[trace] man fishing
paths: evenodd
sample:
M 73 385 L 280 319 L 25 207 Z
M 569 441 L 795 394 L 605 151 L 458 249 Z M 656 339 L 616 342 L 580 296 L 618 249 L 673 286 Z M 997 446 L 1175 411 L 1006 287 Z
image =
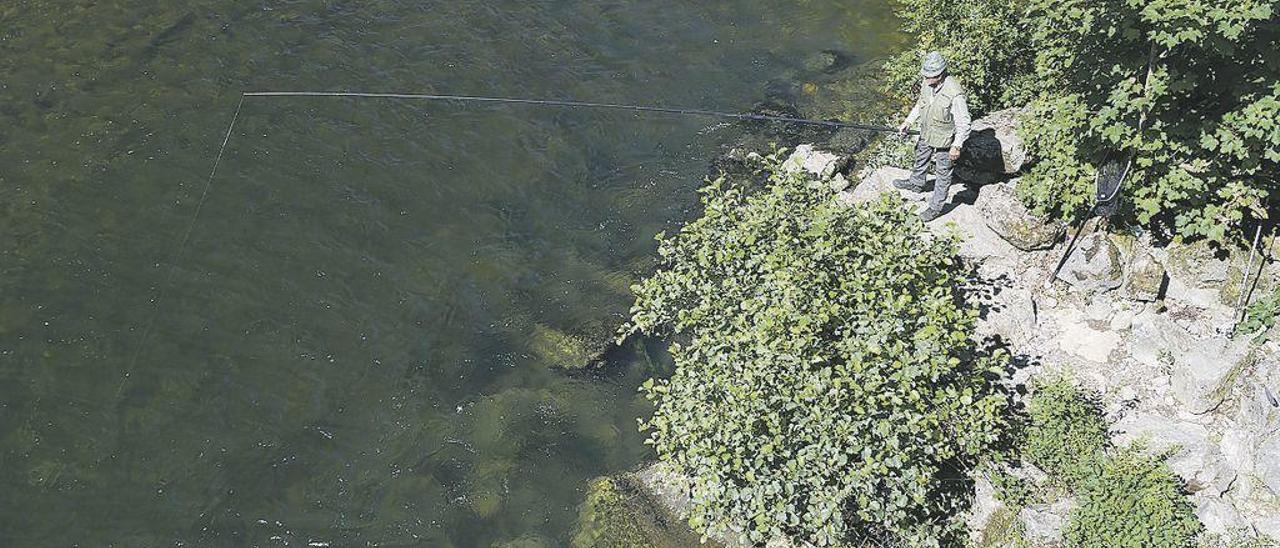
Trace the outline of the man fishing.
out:
M 936 177 L 933 190 L 927 202 L 927 208 L 920 214 L 925 223 L 940 216 L 948 195 L 953 173 L 953 162 L 959 158 L 964 144 L 970 135 L 972 121 L 967 105 L 964 90 L 959 81 L 948 73 L 946 59 L 937 51 L 926 54 L 921 71 L 923 81 L 919 99 L 903 123 L 897 128 L 899 133 L 905 136 L 910 126 L 919 119 L 921 125 L 916 147 L 914 167 L 910 178 L 895 180 L 893 184 L 898 188 L 922 193 L 926 186 L 926 174 L 931 159 L 935 166 Z

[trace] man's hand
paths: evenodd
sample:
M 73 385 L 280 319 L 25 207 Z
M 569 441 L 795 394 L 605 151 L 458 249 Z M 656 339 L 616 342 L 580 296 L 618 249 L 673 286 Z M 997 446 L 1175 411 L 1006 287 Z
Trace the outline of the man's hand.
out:
M 952 161 L 957 161 L 960 156 L 961 152 L 961 148 L 957 147 L 952 147 L 950 150 L 949 156 Z
M 908 129 L 908 124 L 904 123 L 897 127 L 898 135 L 906 137 Z

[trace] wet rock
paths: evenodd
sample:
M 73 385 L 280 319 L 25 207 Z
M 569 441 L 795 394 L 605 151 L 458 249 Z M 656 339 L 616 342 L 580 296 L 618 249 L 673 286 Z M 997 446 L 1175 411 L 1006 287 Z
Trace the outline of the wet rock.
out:
M 551 366 L 568 370 L 583 370 L 598 367 L 604 363 L 606 353 L 614 346 L 613 335 L 616 329 L 610 329 L 602 323 L 589 322 L 584 326 L 570 331 L 562 330 L 543 324 L 535 324 L 531 338 L 530 350 L 540 361 Z
M 655 548 L 680 548 L 698 545 L 698 538 L 679 517 L 668 513 L 661 503 L 648 494 L 643 484 L 630 475 L 597 478 L 590 483 L 586 499 L 579 509 L 579 519 L 571 543 L 574 548 L 628 548 L 640 546 Z
M 1214 410 L 1222 403 L 1241 372 L 1250 365 L 1254 358 L 1247 341 L 1217 337 L 1199 341 L 1184 352 L 1173 356 L 1171 383 L 1174 397 L 1189 411 L 1196 414 L 1202 414 Z
M 1124 287 L 1124 295 L 1133 300 L 1145 302 L 1152 302 L 1158 299 L 1165 284 L 1166 272 L 1165 267 L 1149 252 L 1144 250 L 1135 252 L 1129 264 Z
M 1063 528 L 1067 522 L 1068 516 L 1075 506 L 1074 500 L 1069 499 L 1063 499 L 1052 504 L 1028 506 L 1019 512 L 1018 517 L 1023 526 L 1025 539 L 1036 545 L 1056 545 L 1062 542 L 1063 534 Z
M 1099 231 L 1080 237 L 1078 244 L 1067 259 L 1058 275 L 1059 279 L 1063 280 L 1077 290 L 1089 294 L 1114 290 L 1122 285 L 1123 270 L 1119 249 L 1104 232 Z
M 985 184 L 1004 179 L 1008 176 L 1018 173 L 1026 162 L 1026 147 L 1024 141 L 1017 135 L 1018 123 L 1017 118 L 1018 108 L 995 112 L 974 122 L 971 135 L 965 144 L 962 156 L 956 163 L 955 170 L 956 175 L 960 180 L 977 184 Z
M 783 170 L 789 172 L 806 172 L 821 180 L 828 180 L 847 165 L 848 158 L 834 153 L 820 150 L 809 144 L 804 144 L 797 147 L 783 164 Z
M 1209 429 L 1202 425 L 1178 420 L 1154 414 L 1133 414 L 1116 423 L 1117 441 L 1121 443 L 1141 442 L 1148 450 L 1155 454 L 1171 452 L 1166 462 L 1172 471 L 1184 479 L 1187 490 L 1193 493 L 1204 491 L 1207 495 L 1218 496 L 1227 491 L 1238 476 L 1236 470 L 1229 466 L 1216 444 L 1212 443 Z
M 983 212 L 987 226 L 1015 247 L 1024 251 L 1047 249 L 1055 244 L 1061 237 L 1064 231 L 1064 226 L 1061 222 L 1050 221 L 1033 215 L 1020 201 L 1015 194 L 1012 185 L 1001 184 L 984 186 L 980 192 L 977 205 Z

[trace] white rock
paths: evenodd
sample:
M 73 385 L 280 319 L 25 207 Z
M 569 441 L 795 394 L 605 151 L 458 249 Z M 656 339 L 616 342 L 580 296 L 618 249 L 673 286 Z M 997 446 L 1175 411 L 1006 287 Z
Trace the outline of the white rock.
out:
M 1185 352 L 1175 355 L 1171 381 L 1174 397 L 1190 412 L 1200 414 L 1214 410 L 1222 403 L 1238 376 L 1247 365 L 1246 359 L 1249 354 L 1249 342 L 1245 340 L 1231 340 L 1223 336 L 1199 341 Z
M 1157 455 L 1171 449 L 1172 453 L 1167 460 L 1169 468 L 1185 480 L 1187 489 L 1193 493 L 1204 491 L 1209 495 L 1218 496 L 1227 491 L 1238 476 L 1236 471 L 1228 465 L 1226 460 L 1216 445 L 1210 441 L 1210 432 L 1205 426 L 1153 414 L 1135 413 L 1123 419 L 1115 425 L 1117 443 L 1125 444 L 1141 440 L 1148 450 Z
M 1062 528 L 1066 524 L 1068 516 L 1075 505 L 1071 499 L 1064 499 L 1049 505 L 1036 505 L 1023 508 L 1017 516 L 1024 526 L 1024 533 L 1027 540 L 1041 544 L 1060 543 L 1062 539 Z
M 847 189 L 851 184 L 843 174 L 837 173 L 830 179 L 830 188 L 835 192 L 841 192 Z
M 909 201 L 913 200 L 917 201 L 924 200 L 926 194 L 897 189 L 892 183 L 895 179 L 902 179 L 910 177 L 910 172 L 904 169 L 889 167 L 883 167 L 873 172 L 865 178 L 851 190 L 846 190 L 841 196 L 841 202 L 856 204 L 871 202 L 880 198 L 881 194 L 888 192 L 896 193 L 900 196 Z
M 1255 464 L 1255 472 L 1258 477 L 1276 497 L 1280 497 L 1280 433 L 1274 433 L 1258 447 L 1258 458 Z
M 1109 326 L 1112 331 L 1129 331 L 1133 325 L 1134 320 L 1136 316 L 1136 311 L 1129 309 L 1123 309 L 1114 313 L 1110 321 Z
M 1211 534 L 1226 535 L 1248 525 L 1240 514 L 1228 501 L 1215 497 L 1204 497 L 1199 501 L 1195 514 L 1205 526 L 1205 531 Z
M 1106 363 L 1111 353 L 1121 344 L 1121 337 L 1115 332 L 1095 330 L 1083 321 L 1067 321 L 1062 323 L 1062 330 L 1058 337 L 1059 348 L 1072 355 L 1097 363 Z
M 1079 242 L 1065 261 L 1058 277 L 1079 291 L 1089 294 L 1113 290 L 1121 286 L 1123 279 L 1123 266 L 1120 251 L 1105 232 L 1096 231 L 1079 238 Z
M 798 146 L 783 164 L 784 171 L 793 172 L 807 172 L 822 180 L 826 180 L 832 177 L 847 164 L 847 158 L 830 152 L 818 150 L 811 144 L 804 144 Z
M 1252 474 L 1255 450 L 1255 440 L 1252 434 L 1244 429 L 1232 428 L 1223 433 L 1218 445 L 1226 463 L 1239 473 L 1247 475 Z

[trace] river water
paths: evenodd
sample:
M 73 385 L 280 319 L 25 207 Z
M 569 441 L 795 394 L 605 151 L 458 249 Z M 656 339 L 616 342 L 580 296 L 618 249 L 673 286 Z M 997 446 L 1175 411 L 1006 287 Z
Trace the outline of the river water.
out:
M 570 329 L 626 312 L 629 284 L 651 266 L 655 235 L 696 213 L 696 189 L 715 157 L 744 130 L 709 120 L 617 112 L 342 99 L 250 99 L 245 101 L 215 179 L 208 174 L 242 90 L 365 90 L 549 97 L 743 111 L 758 103 L 816 52 L 831 48 L 862 62 L 885 54 L 896 39 L 888 7 L 878 2 L 736 0 L 716 2 L 568 1 L 232 0 L 72 2 L 9 0 L 0 10 L 0 546 L 558 546 L 569 541 L 587 478 L 632 467 L 649 457 L 634 422 L 648 410 L 635 386 L 665 368 L 660 344 L 634 344 L 615 353 L 602 373 L 566 375 L 530 349 L 538 329 Z

